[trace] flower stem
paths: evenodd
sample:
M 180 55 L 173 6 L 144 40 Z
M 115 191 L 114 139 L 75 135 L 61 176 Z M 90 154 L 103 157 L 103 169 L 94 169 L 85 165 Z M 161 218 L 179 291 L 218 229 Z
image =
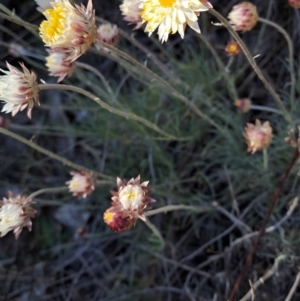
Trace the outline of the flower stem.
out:
M 163 248 L 165 244 L 165 242 L 160 232 L 155 226 L 155 225 L 150 222 L 149 219 L 146 218 L 145 223 L 148 227 L 153 233 L 156 237 L 157 236 L 161 244 L 161 248 Z
M 6 13 L 0 13 L 0 18 L 2 18 L 14 23 L 22 26 L 32 33 L 34 35 L 37 37 L 39 37 L 38 31 L 38 27 L 22 20 L 21 18 L 17 16 L 3 5 L 4 4 L 0 4 L 0 10 L 1 10 Z
M 290 115 L 286 109 L 282 101 L 274 89 L 267 80 L 258 66 L 250 53 L 248 49 L 242 40 L 227 20 L 223 16 L 213 9 L 209 9 L 209 13 L 216 17 L 228 30 L 237 42 L 241 48 L 254 71 L 263 83 L 274 99 L 282 111 L 286 120 L 290 123 L 292 123 L 292 120 Z
M 293 44 L 291 39 L 287 31 L 285 30 L 280 26 L 276 23 L 266 19 L 259 17 L 258 20 L 260 22 L 275 28 L 275 29 L 283 35 L 286 40 L 288 46 L 289 54 L 290 73 L 291 79 L 290 99 L 291 105 L 291 109 L 295 108 L 294 107 L 295 93 L 295 87 L 296 81 L 294 69 L 294 55 Z
M 150 51 L 140 43 L 131 35 L 127 34 L 126 32 L 119 28 L 118 29 L 119 31 L 121 36 L 122 36 L 134 45 L 143 52 L 144 52 L 149 59 L 151 59 L 156 66 L 169 77 L 176 82 L 185 88 L 189 88 L 187 84 L 170 72 L 161 61 L 157 59 L 156 55 Z M 97 17 L 96 16 L 96 20 L 101 23 L 107 24 L 111 24 L 103 18 Z
M 167 138 L 167 139 L 174 140 L 179 140 L 176 137 L 162 130 L 156 125 L 141 117 L 134 114 L 125 112 L 114 108 L 110 106 L 96 96 L 87 91 L 75 86 L 59 84 L 41 84 L 43 85 L 39 85 L 40 90 L 66 90 L 75 92 L 83 95 L 91 99 L 97 103 L 103 108 L 108 111 L 119 116 L 123 117 L 127 119 L 131 119 L 137 121 L 141 123 Z
M 161 207 L 156 209 L 145 212 L 144 213 L 145 216 L 152 216 L 161 213 L 166 213 L 171 211 L 180 210 L 188 210 L 198 212 L 205 212 L 209 210 L 209 208 L 203 208 L 194 206 L 182 205 L 169 205 L 167 206 Z
M 117 48 L 111 45 L 101 42 L 97 42 L 102 46 L 108 49 L 113 53 L 121 57 L 129 62 L 134 65 L 138 67 L 141 73 L 149 75 L 151 79 L 156 81 L 157 83 L 168 91 L 169 94 L 175 97 L 181 101 L 188 107 L 197 115 L 202 118 L 216 128 L 221 133 L 228 138 L 229 138 L 226 132 L 223 127 L 219 125 L 211 118 L 203 112 L 192 102 L 182 94 L 179 92 L 170 84 L 158 75 L 136 60 L 129 55 L 123 52 Z M 117 60 L 113 55 L 108 55 L 112 60 Z
M 66 186 L 62 186 L 64 187 L 45 188 L 41 189 L 33 193 L 26 198 L 27 199 L 32 199 L 38 196 L 39 195 L 47 193 L 55 193 L 68 191 L 68 187 Z
M 267 171 L 268 171 L 268 152 L 267 147 L 264 147 L 263 150 L 263 162 L 264 170 Z
M 53 159 L 54 159 L 62 163 L 67 166 L 79 171 L 84 170 L 91 170 L 83 166 L 72 162 L 67 159 L 60 156 L 44 148 L 39 146 L 35 143 L 20 136 L 4 128 L 0 128 L 0 133 L 4 134 L 13 138 L 17 140 L 42 153 Z M 113 178 L 107 175 L 100 173 L 96 171 L 92 171 L 95 175 L 104 179 L 111 180 L 113 180 Z

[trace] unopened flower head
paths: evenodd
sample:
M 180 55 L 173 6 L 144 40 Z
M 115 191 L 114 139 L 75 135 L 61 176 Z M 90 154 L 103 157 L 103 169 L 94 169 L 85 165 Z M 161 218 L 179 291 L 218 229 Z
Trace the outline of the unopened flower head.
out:
M 299 147 L 300 145 L 300 139 L 299 135 L 300 131 L 300 126 L 297 127 L 299 128 L 290 128 L 288 132 L 288 136 L 286 137 L 285 137 L 284 141 L 288 144 L 289 144 L 294 148 Z
M 108 44 L 113 45 L 117 43 L 119 36 L 119 31 L 117 26 L 116 25 L 108 24 L 101 24 L 98 28 L 97 30 L 96 41 L 100 41 Z
M 63 80 L 66 76 L 70 77 L 73 73 L 75 69 L 75 64 L 69 58 L 69 56 L 67 52 L 60 52 L 50 51 L 48 57 L 46 57 L 46 66 L 48 67 L 49 73 L 49 74 L 58 78 L 57 82 L 59 82 Z
M 39 91 L 38 84 L 36 81 L 36 76 L 34 72 L 30 72 L 24 65 L 25 64 L 21 63 L 20 64 L 22 68 L 22 72 L 14 67 L 7 63 L 8 71 L 0 69 L 5 75 L 0 76 L 0 98 L 5 104 L 2 109 L 2 112 L 8 113 L 12 113 L 12 116 L 15 116 L 18 112 L 23 110 L 28 106 L 27 112 L 27 116 L 31 119 L 31 112 L 33 107 L 35 103 L 39 105 Z
M 134 224 L 135 220 L 126 215 L 125 216 L 123 212 L 115 212 L 115 208 L 113 207 L 109 207 L 105 212 L 103 216 L 104 222 L 108 225 L 111 230 L 118 233 L 130 230 Z
M 238 110 L 244 113 L 248 112 L 250 109 L 252 103 L 250 99 L 246 98 L 240 98 L 242 99 L 237 99 L 235 102 L 235 106 L 236 106 Z
M 58 48 L 62 49 L 65 48 L 69 49 L 73 48 L 73 60 L 75 60 L 89 49 L 95 40 L 96 33 L 95 16 L 92 5 L 92 0 L 88 1 L 87 7 L 77 5 L 73 6 L 68 0 L 55 0 L 55 2 L 51 2 L 52 8 L 46 9 L 43 13 L 47 19 L 40 24 L 40 34 L 42 39 L 46 46 L 53 48 Z
M 143 0 L 123 0 L 123 2 L 120 6 L 120 10 L 121 10 L 123 17 L 124 15 L 124 20 L 128 22 L 130 24 L 135 24 L 135 25 L 134 29 L 138 29 L 142 27 L 143 23 L 141 16 L 140 17 L 141 10 L 140 6 Z
M 235 5 L 232 10 L 229 14 L 228 16 L 229 20 L 235 31 L 240 31 L 244 32 L 252 30 L 252 28 L 256 25 L 258 18 L 258 14 L 256 6 L 249 2 L 242 2 L 242 3 Z
M 0 203 L 0 237 L 5 236 L 8 232 L 13 230 L 16 239 L 18 238 L 23 228 L 23 227 L 27 227 L 31 232 L 32 225 L 31 218 L 35 217 L 36 210 L 30 207 L 32 200 L 20 195 L 15 195 L 9 191 L 8 195 L 8 199 L 4 198 Z
M 37 10 L 41 12 L 45 11 L 47 9 L 52 7 L 50 2 L 52 2 L 52 0 L 35 0 L 35 1 L 38 6 Z
M 300 7 L 300 0 L 288 0 L 289 5 L 296 9 L 299 9 Z
M 237 42 L 233 41 L 229 41 L 226 46 L 225 51 L 226 52 L 228 56 L 235 56 L 239 54 L 241 49 L 240 48 L 239 44 Z
M 143 212 L 146 208 L 148 204 L 156 201 L 147 196 L 151 189 L 147 188 L 149 181 L 144 182 L 140 183 L 140 175 L 135 179 L 133 178 L 127 182 L 126 180 L 122 180 L 119 178 L 117 178 L 118 192 L 112 191 L 112 206 L 115 212 L 123 212 L 124 216 L 128 216 L 131 218 L 138 218 L 145 219 Z
M 272 128 L 269 123 L 268 121 L 267 121 L 262 124 L 261 124 L 260 120 L 256 119 L 255 125 L 250 123 L 247 123 L 247 127 L 246 125 L 245 130 L 244 136 L 246 140 L 248 147 L 248 151 L 252 153 L 253 154 L 257 151 L 269 146 L 271 142 L 273 136 L 272 133 Z
M 200 34 L 200 30 L 198 24 L 198 17 L 201 11 L 206 11 L 213 6 L 208 1 L 190 0 L 144 0 L 141 5 L 141 17 L 143 21 L 147 23 L 144 31 L 149 33 L 149 37 L 158 27 L 158 35 L 161 42 L 167 41 L 169 34 L 173 34 L 177 32 L 180 34 L 181 38 L 184 38 L 184 32 L 186 25 L 190 26 L 194 30 Z
M 92 193 L 92 192 L 95 188 L 96 182 L 93 172 L 89 171 L 84 171 L 78 172 L 73 171 L 69 173 L 72 175 L 72 180 L 66 182 L 66 183 L 69 187 L 69 191 L 75 196 L 79 198 L 85 198 Z

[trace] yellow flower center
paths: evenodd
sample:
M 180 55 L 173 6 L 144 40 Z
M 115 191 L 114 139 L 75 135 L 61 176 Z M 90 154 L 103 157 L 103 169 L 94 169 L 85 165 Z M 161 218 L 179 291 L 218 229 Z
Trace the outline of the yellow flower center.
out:
M 170 8 L 172 7 L 176 0 L 159 0 L 159 1 L 161 5 L 161 6 L 165 7 Z
M 62 25 L 66 23 L 65 11 L 66 12 L 65 8 L 63 4 L 64 3 L 56 3 L 53 9 L 46 9 L 43 14 L 47 17 L 47 21 L 43 21 L 40 26 L 40 33 L 44 42 L 47 43 L 51 42 L 55 36 L 60 35 L 61 35 L 61 33 L 64 29 L 64 25 Z
M 127 195 L 126 197 L 127 197 L 129 201 L 131 201 L 136 197 L 136 193 L 135 192 L 131 190 Z
M 115 213 L 113 212 L 105 212 L 104 215 L 104 219 L 105 223 L 110 224 L 113 220 Z

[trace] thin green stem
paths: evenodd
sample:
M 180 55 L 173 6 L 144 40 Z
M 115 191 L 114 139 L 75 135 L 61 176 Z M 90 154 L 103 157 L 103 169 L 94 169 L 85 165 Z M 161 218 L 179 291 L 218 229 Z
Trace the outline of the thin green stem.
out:
M 152 216 L 161 213 L 166 213 L 171 211 L 180 210 L 187 210 L 197 212 L 199 213 L 208 211 L 209 210 L 208 206 L 207 208 L 203 208 L 194 206 L 182 205 L 170 205 L 162 207 L 150 211 L 144 212 L 144 215 L 148 217 L 148 216 Z
M 68 191 L 68 187 L 66 186 L 62 186 L 64 187 L 45 188 L 41 189 L 33 193 L 26 198 L 27 199 L 32 199 L 38 196 L 39 195 L 47 193 L 56 193 Z
M 286 109 L 282 101 L 274 89 L 267 80 L 258 66 L 250 53 L 248 49 L 242 40 L 227 20 L 223 16 L 213 9 L 209 9 L 209 13 L 216 17 L 228 30 L 237 42 L 241 48 L 254 71 L 263 83 L 267 89 L 273 97 L 277 104 L 283 112 L 284 116 L 289 123 L 293 123 L 290 115 Z
M 165 242 L 160 232 L 155 226 L 155 225 L 150 222 L 149 219 L 146 218 L 145 220 L 145 224 L 149 227 L 155 236 L 157 236 L 161 244 L 162 249 L 163 248 L 165 244 Z
M 107 43 L 98 42 L 101 46 L 111 50 L 111 52 L 116 54 L 139 68 L 139 70 L 149 75 L 151 79 L 154 79 L 157 83 L 168 91 L 169 94 L 175 97 L 184 103 L 188 107 L 197 115 L 202 118 L 220 131 L 223 135 L 228 136 L 225 130 L 212 119 L 204 113 L 192 102 L 170 85 L 170 84 L 158 75 L 136 60 L 127 54 L 123 52 L 115 47 L 111 45 L 105 44 Z M 115 60 L 114 54 L 109 58 Z
M 289 54 L 289 62 L 290 68 L 291 84 L 290 95 L 291 109 L 295 108 L 294 107 L 295 95 L 295 89 L 296 81 L 294 69 L 294 56 L 293 43 L 287 31 L 277 24 L 276 23 L 266 19 L 259 17 L 258 20 L 260 22 L 270 26 L 274 28 L 283 35 L 286 40 L 288 46 Z
M 269 112 L 274 113 L 281 115 L 283 114 L 282 111 L 276 109 L 271 107 L 256 105 L 250 105 L 250 109 L 252 110 L 256 110 Z
M 119 31 L 121 36 L 122 36 L 134 45 L 143 52 L 145 53 L 148 58 L 152 60 L 155 65 L 168 76 L 174 81 L 176 82 L 185 88 L 189 89 L 188 85 L 179 78 L 177 77 L 167 68 L 165 66 L 161 61 L 157 59 L 156 55 L 153 53 L 147 48 L 137 41 L 133 36 L 128 34 L 124 31 L 122 29 L 118 28 Z M 96 20 L 101 23 L 104 23 L 109 24 L 111 23 L 102 18 L 96 16 Z
M 263 147 L 263 162 L 264 170 L 267 171 L 268 171 L 268 150 L 266 146 L 264 149 Z
M 73 162 L 54 153 L 44 148 L 39 146 L 35 143 L 16 134 L 4 128 L 0 128 L 0 133 L 4 134 L 13 138 L 17 140 L 42 153 L 53 159 L 54 159 L 60 162 L 64 165 L 68 166 L 76 170 L 91 170 L 81 165 L 74 163 Z M 113 178 L 107 175 L 100 173 L 96 171 L 92 171 L 95 175 L 104 179 L 111 180 L 113 180 Z
M 202 41 L 209 50 L 215 59 L 216 62 L 225 79 L 228 83 L 231 94 L 232 94 L 233 100 L 239 99 L 237 91 L 232 79 L 229 75 L 228 71 L 227 66 L 225 66 L 214 47 L 209 42 L 205 37 L 203 34 L 196 34 L 198 38 Z
M 4 11 L 6 13 L 1 13 L 0 11 L 0 18 L 2 18 L 14 23 L 22 26 L 32 33 L 34 35 L 37 37 L 39 37 L 38 31 L 38 27 L 35 25 L 34 25 L 22 20 L 21 18 L 17 16 L 12 12 L 5 7 L 4 5 L 0 4 L 0 10 Z
M 114 108 L 110 106 L 103 101 L 98 97 L 94 95 L 89 92 L 82 89 L 81 88 L 69 85 L 57 84 L 41 84 L 43 85 L 39 85 L 40 90 L 66 90 L 75 92 L 83 95 L 91 99 L 97 103 L 103 108 L 108 111 L 112 113 L 125 118 L 128 119 L 134 120 L 141 123 L 167 138 L 168 139 L 174 140 L 178 140 L 176 137 L 162 130 L 156 125 L 141 117 L 134 114 L 125 112 Z
M 107 91 L 110 95 L 112 97 L 114 97 L 114 95 L 113 91 L 111 87 L 107 81 L 104 76 L 100 71 L 88 64 L 87 64 L 80 62 L 75 62 L 76 66 L 90 71 L 92 72 L 99 77 L 105 87 Z

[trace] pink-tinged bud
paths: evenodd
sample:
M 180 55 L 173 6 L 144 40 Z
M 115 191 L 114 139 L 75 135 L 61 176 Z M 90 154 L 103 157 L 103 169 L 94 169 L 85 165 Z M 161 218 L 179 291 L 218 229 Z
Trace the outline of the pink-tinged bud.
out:
M 33 107 L 35 103 L 39 105 L 39 89 L 35 73 L 28 70 L 22 62 L 20 64 L 22 68 L 22 72 L 12 66 L 7 62 L 8 71 L 0 69 L 5 75 L 0 76 L 0 98 L 5 104 L 2 109 L 2 112 L 8 113 L 12 113 L 12 116 L 15 116 L 18 112 L 24 110 L 27 106 L 27 116 L 31 119 L 31 112 Z
M 239 54 L 241 49 L 240 48 L 239 44 L 237 42 L 233 41 L 229 41 L 225 49 L 226 54 L 229 56 L 235 56 Z
M 98 28 L 97 30 L 96 41 L 98 41 L 106 43 L 112 45 L 116 44 L 118 40 L 119 36 L 119 31 L 117 26 L 116 25 L 108 24 L 101 24 Z
M 235 5 L 232 10 L 229 14 L 228 16 L 230 24 L 232 25 L 235 31 L 240 31 L 244 32 L 252 30 L 252 28 L 256 25 L 258 18 L 258 14 L 256 6 L 249 2 L 242 2 L 242 3 Z
M 79 198 L 85 198 L 90 195 L 95 188 L 96 182 L 93 172 L 89 171 L 85 171 L 77 172 L 73 171 L 69 173 L 73 176 L 71 180 L 66 182 L 66 183 L 69 187 L 69 191 L 75 196 Z
M 66 76 L 69 77 L 73 74 L 75 69 L 75 65 L 74 63 L 67 52 L 61 52 L 49 51 L 49 55 L 46 59 L 46 65 L 48 68 L 49 74 L 52 76 L 58 77 L 57 83 L 63 80 Z
M 144 182 L 140 184 L 140 175 L 135 179 L 133 178 L 127 182 L 126 180 L 122 180 L 117 177 L 118 191 L 111 191 L 112 197 L 112 205 L 115 209 L 115 212 L 122 212 L 124 216 L 128 216 L 131 218 L 139 218 L 145 220 L 143 212 L 147 207 L 149 203 L 156 202 L 148 196 L 150 190 L 147 186 L 149 181 Z
M 110 208 L 106 210 L 103 216 L 104 222 L 108 225 L 111 230 L 118 233 L 127 231 L 131 229 L 134 224 L 135 219 L 133 219 L 128 216 L 124 216 L 123 212 L 115 212 L 115 208 L 114 207 L 110 207 Z
M 300 0 L 288 0 L 289 5 L 296 9 L 299 9 L 300 7 Z
M 269 146 L 270 143 L 273 137 L 272 133 L 272 129 L 268 121 L 267 121 L 262 124 L 261 124 L 260 120 L 256 119 L 255 125 L 247 122 L 247 126 L 245 128 L 244 139 L 245 137 L 248 147 L 247 151 L 251 152 L 253 154 L 257 151 Z
M 141 16 L 140 17 L 141 10 L 140 5 L 142 4 L 142 0 L 123 0 L 123 2 L 120 6 L 120 10 L 121 10 L 123 17 L 124 15 L 124 20 L 131 24 L 135 25 L 134 29 L 138 29 L 142 27 L 143 26 L 143 22 Z
M 8 192 L 8 199 L 4 198 L 0 203 L 0 237 L 5 236 L 8 232 L 13 230 L 16 239 L 18 238 L 23 228 L 23 227 L 27 227 L 29 231 L 31 231 L 32 225 L 31 218 L 34 218 L 37 211 L 30 207 L 32 200 L 20 195 L 15 195 L 11 192 Z
M 244 113 L 248 112 L 250 110 L 251 104 L 251 100 L 247 98 L 241 98 L 243 99 L 238 99 L 235 101 L 235 105 L 239 111 L 243 112 Z

